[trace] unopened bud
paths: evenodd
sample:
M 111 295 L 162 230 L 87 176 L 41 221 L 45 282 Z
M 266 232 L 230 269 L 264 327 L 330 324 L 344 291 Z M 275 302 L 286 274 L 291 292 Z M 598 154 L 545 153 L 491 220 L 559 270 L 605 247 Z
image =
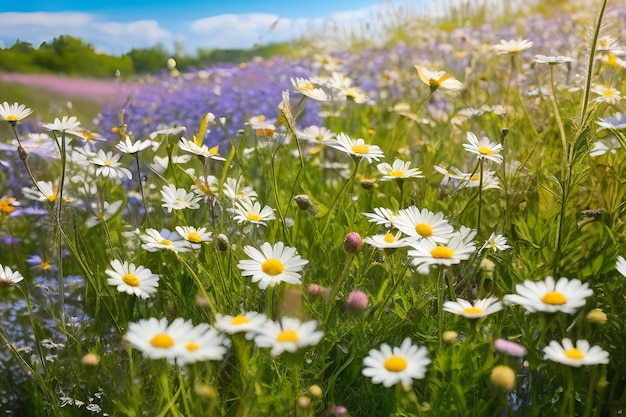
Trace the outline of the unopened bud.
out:
M 458 333 L 455 331 L 444 331 L 442 335 L 442 340 L 447 343 L 452 343 L 456 341 L 458 337 Z
M 311 207 L 313 203 L 307 195 L 298 195 L 294 197 L 294 199 L 296 203 L 301 210 L 307 210 Z
M 500 365 L 495 367 L 492 371 L 490 379 L 493 384 L 498 388 L 502 390 L 507 392 L 512 390 L 515 386 L 516 380 L 516 376 L 514 371 L 509 367 L 504 365 Z
M 607 314 L 605 313 L 600 309 L 594 309 L 589 312 L 586 317 L 587 321 L 592 324 L 602 325 L 606 323 L 607 319 Z
M 91 369 L 97 367 L 99 363 L 99 359 L 97 355 L 93 353 L 90 352 L 83 356 L 81 360 L 82 365 L 86 368 Z
M 362 291 L 358 290 L 351 291 L 346 300 L 346 307 L 349 313 L 358 314 L 362 312 L 367 308 L 368 304 L 368 298 L 367 294 Z
M 223 234 L 219 234 L 217 237 L 217 245 L 219 250 L 221 251 L 225 251 L 229 249 L 229 240 L 227 236 Z
M 346 235 L 344 242 L 344 249 L 349 253 L 355 253 L 360 252 L 363 248 L 364 243 L 360 235 L 356 232 L 351 232 Z
M 305 396 L 300 396 L 298 399 L 298 403 L 299 407 L 304 408 L 308 408 L 311 404 L 311 400 L 309 397 Z
M 315 384 L 316 385 L 312 385 L 309 389 L 309 393 L 313 396 L 316 397 L 321 398 L 323 393 L 321 388 L 320 386 Z

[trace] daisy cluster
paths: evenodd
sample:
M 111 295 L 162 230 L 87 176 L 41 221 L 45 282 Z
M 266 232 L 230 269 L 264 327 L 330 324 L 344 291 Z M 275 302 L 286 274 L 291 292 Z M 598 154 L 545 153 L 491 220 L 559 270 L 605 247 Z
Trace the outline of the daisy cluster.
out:
M 22 301 L 20 312 L 40 314 L 32 290 L 55 292 L 46 306 L 61 306 L 43 326 L 56 327 L 65 337 L 33 341 L 33 364 L 43 393 L 57 368 L 74 372 L 77 352 L 84 354 L 74 393 L 87 384 L 98 366 L 117 367 L 128 379 L 99 378 L 110 392 L 126 396 L 109 402 L 131 414 L 245 415 L 333 415 L 378 415 L 458 412 L 510 414 L 559 405 L 563 414 L 576 414 L 581 398 L 599 405 L 609 383 L 615 405 L 624 399 L 614 391 L 623 385 L 621 345 L 624 282 L 622 185 L 625 118 L 621 104 L 624 47 L 619 39 L 600 31 L 593 70 L 589 72 L 575 32 L 584 25 L 582 16 L 556 14 L 551 22 L 533 15 L 518 27 L 465 26 L 443 33 L 421 33 L 400 46 L 353 51 L 314 51 L 299 59 L 276 58 L 147 79 L 125 107 L 105 112 L 97 132 L 86 128 L 76 116 L 66 115 L 38 125 L 39 134 L 19 132 L 34 112 L 18 103 L 0 105 L 0 118 L 16 137 L 1 145 L 7 186 L 0 198 L 0 223 L 13 250 L 2 251 L 0 289 L 7 299 Z M 62 407 L 76 406 L 78 397 L 62 386 Z M 89 313 L 66 316 L 65 304 L 80 304 Z M 570 379 L 568 367 L 581 368 L 590 382 Z M 3 345 L 23 359 L 21 347 L 3 339 Z M 80 286 L 67 279 L 68 271 L 81 271 Z M 589 110 L 572 124 L 584 98 Z M 31 279 L 33 275 L 54 279 L 54 286 Z M 36 248 L 21 259 L 20 249 Z M 375 390 L 372 384 L 399 390 Z

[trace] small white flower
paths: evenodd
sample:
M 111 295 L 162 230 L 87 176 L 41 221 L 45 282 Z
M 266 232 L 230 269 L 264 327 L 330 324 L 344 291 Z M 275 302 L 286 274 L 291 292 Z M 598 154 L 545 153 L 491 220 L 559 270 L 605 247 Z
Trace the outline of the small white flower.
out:
M 37 181 L 37 187 L 26 187 L 21 189 L 25 197 L 33 200 L 42 201 L 48 201 L 52 202 L 56 201 L 58 194 L 58 182 L 53 183 L 50 181 Z
M 428 350 L 424 347 L 413 345 L 409 338 L 405 338 L 400 346 L 391 348 L 387 343 L 383 343 L 379 350 L 373 349 L 369 351 L 369 355 L 363 359 L 364 368 L 362 370 L 363 375 L 372 378 L 372 383 L 378 384 L 382 383 L 384 387 L 389 387 L 399 383 L 405 386 L 410 386 L 414 379 L 421 379 L 425 377 L 426 369 L 431 362 L 428 356 Z
M 445 242 L 449 240 L 453 233 L 453 228 L 444 217 L 442 212 L 434 213 L 427 209 L 420 210 L 413 205 L 399 211 L 397 215 L 392 218 L 391 222 L 393 226 L 407 235 L 419 239 L 425 239 L 434 242 Z
M 253 187 L 244 185 L 244 180 L 241 176 L 237 178 L 228 177 L 223 186 L 223 195 L 227 198 L 234 204 L 236 202 L 245 200 L 250 201 L 255 201 L 257 197 L 257 193 L 254 191 Z
M 503 307 L 502 304 L 497 297 L 490 297 L 488 298 L 475 300 L 473 303 L 463 299 L 457 299 L 457 301 L 446 301 L 443 306 L 443 310 L 457 315 L 461 315 L 467 318 L 472 319 L 481 318 L 493 313 L 500 311 Z
M 252 282 L 259 282 L 259 289 L 265 289 L 269 286 L 275 286 L 281 282 L 285 282 L 293 284 L 301 284 L 300 277 L 300 273 L 308 261 L 299 256 L 295 248 L 285 246 L 283 242 L 277 242 L 273 247 L 270 243 L 266 242 L 261 245 L 260 250 L 250 246 L 245 246 L 244 251 L 251 259 L 241 260 L 237 266 L 242 270 L 242 276 L 252 276 Z
M 76 135 L 80 135 L 81 132 L 79 131 L 80 123 L 75 116 L 67 117 L 69 116 L 63 116 L 62 119 L 55 118 L 53 123 L 42 124 L 43 127 L 49 130 L 53 131 L 57 131 L 70 133 Z
M 181 365 L 200 361 L 213 360 L 222 360 L 227 351 L 226 346 L 229 343 L 225 336 L 206 324 L 202 323 L 191 327 L 178 342 L 175 347 L 176 351 L 176 364 Z
M 139 140 L 133 143 L 129 136 L 126 136 L 124 140 L 116 144 L 116 148 L 122 152 L 128 154 L 133 154 L 141 151 L 151 146 L 152 146 L 152 141 L 148 140 L 143 141 Z
M 523 51 L 528 49 L 533 46 L 533 42 L 528 40 L 517 39 L 519 40 L 511 40 L 507 41 L 502 39 L 499 44 L 493 45 L 493 49 L 498 55 L 509 54 L 517 54 Z
M 592 92 L 598 95 L 592 102 L 601 103 L 603 102 L 612 105 L 618 104 L 622 99 L 620 91 L 614 87 L 608 85 L 602 84 L 604 85 L 596 85 L 592 87 Z
M 107 284 L 117 287 L 118 291 L 133 295 L 143 299 L 146 299 L 157 292 L 159 276 L 152 273 L 150 269 L 130 263 L 126 261 L 122 262 L 116 259 L 111 261 L 111 269 L 107 269 L 105 272 L 110 278 L 107 279 Z
M 200 248 L 201 243 L 206 243 L 212 241 L 212 232 L 208 231 L 206 227 L 202 227 L 198 229 L 194 227 L 188 226 L 176 226 L 175 229 L 178 234 L 184 239 L 189 242 L 191 248 L 196 250 Z
M 605 364 L 609 363 L 609 354 L 599 346 L 591 346 L 587 340 L 578 340 L 575 347 L 569 338 L 564 338 L 561 343 L 553 340 L 543 349 L 544 353 L 544 359 L 553 361 L 573 367 L 580 367 L 584 365 L 588 365 Z
M 198 209 L 200 206 L 198 202 L 203 198 L 191 192 L 188 193 L 184 188 L 178 188 L 173 184 L 167 184 L 162 187 L 161 192 L 162 197 L 161 201 L 163 201 L 162 207 L 166 208 L 169 214 L 172 210 L 193 209 Z
M 179 148 L 184 151 L 206 158 L 212 159 L 214 160 L 225 161 L 225 158 L 219 156 L 219 146 L 214 146 L 210 148 L 204 144 L 199 145 L 193 140 L 189 140 L 185 138 L 181 138 L 179 142 Z
M 478 155 L 478 159 L 487 159 L 499 164 L 502 163 L 503 157 L 501 153 L 500 153 L 503 148 L 502 144 L 499 144 L 494 142 L 490 142 L 489 138 L 484 137 L 479 140 L 472 132 L 467 132 L 467 139 L 470 144 L 463 144 L 463 147 L 469 152 Z
M 246 200 L 238 201 L 232 211 L 237 214 L 232 218 L 239 223 L 245 223 L 258 224 L 266 226 L 268 220 L 275 220 L 274 209 L 268 206 L 261 207 L 260 202 L 251 202 Z
M 621 144 L 617 138 L 613 137 L 608 139 L 600 140 L 595 142 L 593 147 L 588 154 L 592 157 L 597 157 L 609 153 L 615 155 L 620 148 L 621 148 Z
M 15 123 L 20 121 L 32 114 L 32 110 L 30 108 L 26 108 L 25 105 L 16 102 L 11 105 L 5 101 L 0 107 L 0 119 L 11 123 Z
M 322 338 L 324 333 L 321 331 L 317 331 L 317 322 L 313 320 L 302 323 L 296 318 L 284 317 L 278 322 L 266 321 L 258 333 L 254 338 L 255 344 L 260 347 L 271 347 L 270 356 L 276 356 L 284 352 L 295 352 L 299 349 L 304 347 L 316 345 Z
M 430 265 L 443 265 L 448 266 L 458 264 L 462 261 L 469 259 L 476 249 L 471 239 L 476 232 L 472 230 L 470 234 L 458 232 L 452 235 L 449 241 L 443 244 L 439 244 L 431 240 L 425 239 L 410 242 L 413 249 L 408 251 L 408 255 L 413 258 L 411 265 L 417 268 L 419 273 L 423 274 L 428 273 Z
M 16 284 L 24 279 L 19 271 L 13 271 L 10 267 L 6 266 L 0 265 L 0 287 L 5 287 L 12 286 Z
M 133 322 L 129 323 L 127 332 L 124 337 L 127 342 L 135 348 L 141 351 L 144 356 L 153 359 L 160 359 L 165 358 L 173 362 L 179 351 L 176 347 L 177 343 L 181 343 L 190 329 L 190 324 L 181 318 L 177 318 L 170 325 L 166 318 L 159 319 L 151 318 L 146 320 L 142 319 L 137 322 Z
M 507 239 L 503 235 L 492 233 L 487 240 L 480 249 L 481 252 L 484 248 L 489 248 L 495 251 L 503 251 L 512 247 L 507 244 Z
M 258 312 L 250 311 L 234 316 L 217 314 L 215 326 L 220 331 L 230 334 L 245 332 L 247 339 L 252 339 L 263 327 L 268 320 L 267 315 Z
M 370 163 L 374 160 L 378 161 L 379 159 L 384 157 L 382 150 L 376 145 L 365 144 L 364 140 L 360 138 L 355 140 L 344 133 L 340 133 L 334 142 L 328 145 L 336 149 L 344 152 L 352 156 L 357 159 L 364 158 Z
M 318 126 L 312 125 L 298 132 L 298 138 L 309 142 L 312 144 L 326 145 L 332 143 L 336 139 L 336 135 L 332 131 L 327 128 L 323 126 Z
M 377 170 L 382 174 L 381 180 L 394 180 L 410 178 L 424 178 L 419 169 L 415 168 L 410 168 L 411 163 L 408 161 L 404 161 L 399 159 L 395 159 L 392 165 L 386 163 L 382 163 L 377 165 Z
M 552 276 L 548 276 L 542 281 L 531 281 L 527 280 L 522 284 L 517 284 L 516 287 L 517 294 L 507 294 L 504 298 L 505 303 L 522 305 L 527 312 L 545 312 L 549 313 L 562 312 L 569 314 L 573 314 L 586 303 L 586 298 L 593 294 L 587 283 L 583 283 L 577 279 L 570 280 L 562 276 L 556 283 Z
M 297 77 L 298 78 L 291 78 L 291 83 L 295 91 L 296 91 L 314 100 L 321 101 L 328 101 L 329 98 L 326 92 L 319 86 L 311 80 Z
M 161 249 L 170 250 L 176 252 L 188 252 L 190 249 L 188 242 L 182 238 L 177 232 L 163 229 L 159 232 L 158 230 L 151 228 L 145 230 L 144 234 L 140 234 L 140 239 L 143 241 L 142 248 L 150 252 L 155 252 Z
M 451 76 L 451 74 L 444 71 L 433 71 L 429 70 L 424 67 L 416 65 L 415 67 L 417 71 L 418 76 L 423 83 L 430 87 L 431 92 L 441 89 L 442 92 L 456 95 L 464 88 L 462 83 Z
M 385 234 L 377 234 L 370 237 L 366 237 L 364 240 L 364 243 L 369 245 L 378 249 L 395 249 L 408 246 L 410 245 L 410 238 L 401 238 L 402 232 L 397 232 L 396 234 L 392 234 L 390 231 Z
M 90 162 L 94 164 L 98 167 L 95 171 L 96 175 L 100 175 L 114 179 L 126 177 L 129 179 L 133 178 L 131 172 L 126 168 L 122 167 L 122 165 L 119 161 L 122 155 L 118 154 L 114 154 L 110 151 L 106 152 L 100 150 L 91 158 Z
M 367 217 L 369 222 L 377 223 L 378 225 L 382 225 L 387 228 L 391 227 L 392 223 L 392 219 L 396 216 L 395 215 L 394 211 L 387 208 L 379 207 L 373 209 L 374 213 L 363 213 L 364 216 Z

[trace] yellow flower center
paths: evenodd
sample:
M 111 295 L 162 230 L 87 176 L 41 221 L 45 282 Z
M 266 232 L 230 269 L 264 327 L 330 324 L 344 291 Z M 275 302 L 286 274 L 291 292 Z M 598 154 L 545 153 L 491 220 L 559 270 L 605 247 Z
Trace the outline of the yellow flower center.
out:
M 420 223 L 415 226 L 415 230 L 420 236 L 425 237 L 429 237 L 433 235 L 433 231 L 432 227 L 428 224 L 424 223 Z
M 273 137 L 275 134 L 275 129 L 267 128 L 258 128 L 260 129 L 256 129 L 256 135 L 260 137 Z
M 186 350 L 191 352 L 196 351 L 200 349 L 200 345 L 198 343 L 191 341 L 192 342 L 188 342 L 185 346 Z
M 165 348 L 170 348 L 175 345 L 174 344 L 174 339 L 169 335 L 165 333 L 160 333 L 156 335 L 150 340 L 150 344 L 154 347 L 167 349 Z
M 479 314 L 483 312 L 483 310 L 479 308 L 475 307 L 467 307 L 465 308 L 464 309 L 464 313 L 467 314 Z
M 395 240 L 395 236 L 390 233 L 388 233 L 384 236 L 383 240 L 387 243 L 393 243 Z
M 250 323 L 248 318 L 244 315 L 238 315 L 234 317 L 233 318 L 230 323 L 232 325 L 237 325 L 248 324 Z
M 550 291 L 545 294 L 541 299 L 542 302 L 546 304 L 557 305 L 562 305 L 566 303 L 567 299 L 564 294 L 560 293 L 561 292 Z
M 405 176 L 405 172 L 403 171 L 398 171 L 392 170 L 387 174 L 390 176 L 398 178 L 402 178 Z
M 297 343 L 299 339 L 297 332 L 293 330 L 284 330 L 279 333 L 276 340 L 279 342 L 290 342 Z
M 614 54 L 610 53 L 609 53 L 607 57 L 608 59 L 608 63 L 609 65 L 614 67 L 618 65 L 617 61 L 617 57 Z
M 167 239 L 164 239 L 159 242 L 162 245 L 166 246 L 170 246 L 174 243 L 172 241 Z
M 17 117 L 14 115 L 9 115 L 6 117 L 6 121 L 10 122 L 14 122 L 17 121 Z
M 123 282 L 130 286 L 135 287 L 139 286 L 140 285 L 140 281 L 138 277 L 134 274 L 126 273 L 122 278 Z
M 403 357 L 397 356 L 390 356 L 384 363 L 385 369 L 391 372 L 400 372 L 406 369 L 408 365 L 407 361 Z
M 369 153 L 370 146 L 368 145 L 363 145 L 365 144 L 361 145 L 355 145 L 351 147 L 352 152 L 356 153 L 357 154 L 365 154 Z
M 564 351 L 564 354 L 567 358 L 572 359 L 579 360 L 583 359 L 585 355 L 584 354 L 583 352 L 576 348 L 573 348 L 568 350 Z
M 111 165 L 111 161 L 110 160 L 106 160 L 105 162 L 104 160 L 104 164 L 107 166 L 110 166 Z
M 43 271 L 44 270 L 51 270 L 52 268 L 53 267 L 49 263 L 45 261 L 41 261 L 40 265 Z
M 198 243 L 202 241 L 201 236 L 196 232 L 190 232 L 187 236 L 187 240 L 194 243 Z
M 495 153 L 495 152 L 488 147 L 484 146 L 478 147 L 478 152 L 484 155 L 491 155 Z
M 613 97 L 614 93 L 614 91 L 607 89 L 608 90 L 604 90 L 603 95 L 604 97 L 609 98 Z
M 251 221 L 259 221 L 260 219 L 260 215 L 256 213 L 251 212 L 247 212 L 246 215 L 247 218 Z
M 480 179 L 480 175 L 479 174 L 475 174 L 473 175 L 468 179 L 471 181 L 478 181 Z
M 437 246 L 431 250 L 431 255 L 433 258 L 442 259 L 450 259 L 452 258 L 454 254 L 454 250 L 448 247 L 444 246 Z
M 261 264 L 261 268 L 262 272 L 266 274 L 271 276 L 275 276 L 283 273 L 285 268 L 283 263 L 279 260 L 275 258 L 270 258 L 265 261 Z

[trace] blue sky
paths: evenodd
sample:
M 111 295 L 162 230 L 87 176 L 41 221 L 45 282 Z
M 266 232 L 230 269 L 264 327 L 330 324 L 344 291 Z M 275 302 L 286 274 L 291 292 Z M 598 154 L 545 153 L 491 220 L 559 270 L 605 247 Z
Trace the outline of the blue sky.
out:
M 41 43 L 63 34 L 79 37 L 107 53 L 120 54 L 134 48 L 145 48 L 160 44 L 172 51 L 176 43 L 184 45 L 186 52 L 193 53 L 199 48 L 249 48 L 258 43 L 278 42 L 294 38 L 309 30 L 328 32 L 330 27 L 348 28 L 354 25 L 363 27 L 366 22 L 372 23 L 378 10 L 393 5 L 420 2 L 425 0 L 266 0 L 262 1 L 234 0 L 217 1 L 205 0 L 151 0 L 126 0 L 92 1 L 86 0 L 26 1 L 10 3 L 10 8 L 0 5 L 0 43 L 11 46 L 17 39 L 32 43 L 36 48 Z

